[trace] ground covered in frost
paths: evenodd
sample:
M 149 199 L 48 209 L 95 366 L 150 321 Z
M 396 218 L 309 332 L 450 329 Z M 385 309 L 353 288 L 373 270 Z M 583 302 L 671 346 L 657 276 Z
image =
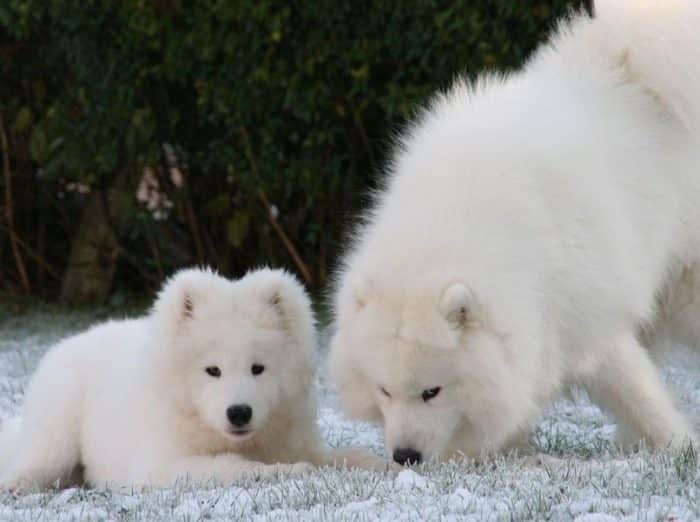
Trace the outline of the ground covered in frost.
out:
M 564 400 L 554 405 L 538 425 L 533 441 L 539 451 L 553 457 L 540 466 L 531 459 L 511 457 L 479 462 L 455 462 L 389 473 L 323 469 L 303 479 L 252 480 L 224 488 L 184 483 L 170 489 L 133 493 L 94 489 L 72 489 L 15 496 L 0 492 L 0 521 L 86 520 L 184 520 L 512 520 L 535 519 L 591 521 L 627 520 L 700 521 L 700 474 L 694 452 L 621 455 L 612 448 L 614 425 L 581 394 L 576 394 L 573 401 Z M 21 313 L 0 307 L 0 421 L 18 412 L 27 380 L 42 353 L 55 341 L 112 313 L 104 310 L 68 312 L 40 306 Z M 364 445 L 379 453 L 382 449 L 381 432 L 374 427 L 349 421 L 336 411 L 336 399 L 321 376 L 316 380 L 322 404 L 319 421 L 329 445 Z M 700 419 L 700 356 L 682 351 L 665 366 L 664 375 L 677 391 L 683 408 L 695 420 Z

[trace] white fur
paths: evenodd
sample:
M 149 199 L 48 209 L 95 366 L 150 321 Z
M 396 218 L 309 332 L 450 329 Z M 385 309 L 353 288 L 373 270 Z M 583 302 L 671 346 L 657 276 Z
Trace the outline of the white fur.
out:
M 58 344 L 46 354 L 30 384 L 21 420 L 9 421 L 0 435 L 0 454 L 9 456 L 0 463 L 0 487 L 19 488 L 65 484 L 76 466 L 82 465 L 87 483 L 134 486 L 170 484 L 178 479 L 233 481 L 245 474 L 297 473 L 307 471 L 311 464 L 322 464 L 344 459 L 353 464 L 372 460 L 365 455 L 326 454 L 316 433 L 315 404 L 312 392 L 314 327 L 309 300 L 300 284 L 285 272 L 266 269 L 256 270 L 233 283 L 209 271 L 191 269 L 179 272 L 164 286 L 150 315 L 140 319 L 104 323 Z M 226 414 L 228 406 L 247 403 L 253 412 L 248 435 L 235 435 Z M 222 375 L 216 379 L 204 371 L 209 366 L 219 366 Z M 256 376 L 250 371 L 253 364 L 265 365 L 264 372 Z
M 581 15 L 563 23 L 548 44 L 542 47 L 522 70 L 507 77 L 484 77 L 471 87 L 459 80 L 447 93 L 438 96 L 402 140 L 376 205 L 359 230 L 341 272 L 335 300 L 336 326 L 329 364 L 348 410 L 355 416 L 384 423 L 387 452 L 406 447 L 420 451 L 423 457 L 446 458 L 458 452 L 476 456 L 485 450 L 503 448 L 520 441 L 545 405 L 573 384 L 583 385 L 604 408 L 611 410 L 633 435 L 655 446 L 678 445 L 695 435 L 664 388 L 642 339 L 700 342 L 700 2 L 657 0 L 598 0 L 595 20 Z M 422 390 L 443 387 L 428 403 L 421 399 Z

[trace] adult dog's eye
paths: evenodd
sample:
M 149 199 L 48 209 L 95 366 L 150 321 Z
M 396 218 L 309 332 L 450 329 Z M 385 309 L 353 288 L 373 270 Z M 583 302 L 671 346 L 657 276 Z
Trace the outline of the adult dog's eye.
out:
M 216 366 L 212 366 L 205 368 L 206 373 L 211 376 L 217 378 L 221 376 L 221 370 Z
M 440 392 L 441 391 L 441 387 L 436 387 L 434 388 L 428 389 L 423 391 L 422 394 L 422 399 L 426 402 L 432 399 L 437 396 Z
M 258 364 L 253 364 L 251 367 L 251 374 L 255 376 L 260 374 L 264 372 L 266 366 Z
M 379 388 L 383 395 L 384 395 L 389 398 L 391 398 L 391 396 L 387 391 L 386 389 L 380 386 Z

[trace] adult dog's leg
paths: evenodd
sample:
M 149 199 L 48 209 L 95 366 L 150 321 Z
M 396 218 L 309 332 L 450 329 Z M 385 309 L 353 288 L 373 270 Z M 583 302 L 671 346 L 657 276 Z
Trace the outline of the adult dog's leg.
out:
M 608 347 L 596 375 L 583 382 L 584 386 L 593 400 L 612 413 L 624 426 L 622 431 L 632 435 L 638 441 L 642 439 L 654 448 L 679 447 L 690 440 L 694 440 L 695 436 L 690 426 L 684 417 L 676 408 L 645 348 L 641 346 L 633 334 L 629 332 L 614 339 Z

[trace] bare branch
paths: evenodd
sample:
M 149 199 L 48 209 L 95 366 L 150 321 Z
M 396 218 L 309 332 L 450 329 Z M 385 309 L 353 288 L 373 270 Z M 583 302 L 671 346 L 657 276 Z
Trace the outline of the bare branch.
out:
M 31 286 L 24 262 L 18 244 L 18 237 L 14 226 L 13 203 L 12 176 L 10 165 L 9 146 L 3 117 L 0 113 L 0 139 L 2 147 L 3 157 L 3 169 L 5 184 L 5 219 L 10 240 L 11 247 L 22 286 L 24 291 L 27 295 L 31 294 Z
M 245 151 L 251 165 L 251 168 L 258 184 L 257 193 L 258 198 L 264 206 L 266 216 L 270 224 L 277 234 L 296 266 L 308 286 L 313 286 L 313 277 L 307 265 L 304 261 L 293 243 L 279 221 L 271 211 L 272 207 L 268 198 L 263 189 L 248 133 L 246 127 L 240 127 L 245 141 Z

